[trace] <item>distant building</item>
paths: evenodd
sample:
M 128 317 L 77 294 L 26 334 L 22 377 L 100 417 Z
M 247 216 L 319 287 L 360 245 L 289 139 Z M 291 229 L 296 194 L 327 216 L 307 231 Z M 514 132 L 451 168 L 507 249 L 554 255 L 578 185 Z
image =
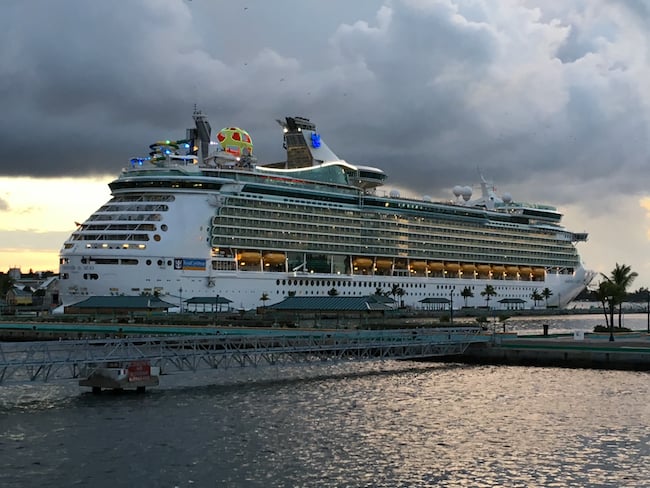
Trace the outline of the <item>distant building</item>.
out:
M 7 292 L 6 297 L 6 301 L 9 307 L 26 306 L 32 305 L 33 301 L 33 290 L 28 287 L 24 287 L 14 286 Z

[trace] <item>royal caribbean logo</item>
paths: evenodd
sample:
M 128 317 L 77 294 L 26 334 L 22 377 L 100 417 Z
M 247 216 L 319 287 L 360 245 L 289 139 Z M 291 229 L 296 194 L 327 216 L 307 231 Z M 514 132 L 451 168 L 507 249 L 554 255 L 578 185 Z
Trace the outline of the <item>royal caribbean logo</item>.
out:
M 179 270 L 206 270 L 206 259 L 186 258 L 174 258 L 174 269 Z

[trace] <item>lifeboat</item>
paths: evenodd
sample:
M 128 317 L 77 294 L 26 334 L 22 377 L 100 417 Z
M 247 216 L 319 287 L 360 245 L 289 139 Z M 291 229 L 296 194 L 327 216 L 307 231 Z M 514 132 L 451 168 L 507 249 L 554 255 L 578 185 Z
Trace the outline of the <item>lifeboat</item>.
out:
M 488 275 L 492 268 L 490 265 L 478 265 L 477 267 L 477 271 L 482 275 Z
M 433 272 L 437 272 L 442 271 L 446 268 L 445 267 L 444 263 L 440 262 L 438 262 L 430 261 L 428 264 L 429 270 Z
M 533 275 L 536 277 L 544 277 L 545 275 L 545 269 L 543 268 L 533 268 Z
M 493 266 L 492 269 L 493 274 L 501 274 L 505 272 L 506 270 L 505 266 L 499 265 L 495 266 Z
M 427 269 L 427 262 L 425 261 L 411 261 L 410 264 L 411 269 L 418 272 L 425 272 Z
M 258 264 L 262 256 L 259 252 L 250 251 L 246 251 L 239 254 L 238 259 L 242 264 Z
M 285 262 L 286 258 L 284 253 L 267 253 L 263 255 L 263 260 L 265 264 L 273 265 L 277 265 L 282 264 Z
M 516 275 L 519 271 L 519 267 L 517 266 L 507 266 L 506 268 L 506 272 L 510 275 Z
M 445 266 L 445 270 L 449 272 L 454 273 L 458 272 L 460 269 L 460 264 L 456 263 L 446 263 Z
M 520 273 L 523 275 L 530 275 L 533 271 L 534 270 L 530 267 L 521 267 L 520 269 Z
M 357 268 L 370 268 L 372 265 L 373 261 L 371 258 L 367 258 L 359 257 L 360 258 L 355 258 L 353 261 L 353 266 Z
M 472 274 L 476 271 L 477 271 L 477 267 L 473 264 L 464 264 L 463 266 L 462 264 L 462 269 L 463 273 Z
M 376 268 L 379 269 L 385 270 L 386 269 L 390 269 L 392 266 L 392 259 L 380 258 L 379 257 L 376 261 Z

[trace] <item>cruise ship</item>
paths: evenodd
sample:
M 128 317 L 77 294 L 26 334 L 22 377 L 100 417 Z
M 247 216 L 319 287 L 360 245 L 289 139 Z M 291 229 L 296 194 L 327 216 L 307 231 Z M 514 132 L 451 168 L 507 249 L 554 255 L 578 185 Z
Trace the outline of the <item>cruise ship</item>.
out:
M 195 127 L 187 129 L 184 140 L 154 142 L 147 157 L 133 158 L 110 185 L 111 198 L 74 230 L 61 248 L 59 294 L 64 307 L 94 296 L 155 295 L 185 310 L 189 300 L 226 304 L 232 309 L 245 310 L 276 303 L 290 296 L 344 296 L 391 295 L 399 306 L 423 308 L 432 303 L 452 303 L 454 307 L 532 308 L 541 302 L 532 296 L 545 291 L 543 306 L 563 307 L 588 285 L 594 274 L 583 267 L 575 244 L 587 240 L 587 233 L 574 233 L 561 226 L 561 213 L 552 206 L 517 202 L 508 194 L 499 195 L 483 177 L 475 199 L 471 186 L 456 186 L 448 201 L 435 202 L 430 197 L 404 198 L 396 191 L 381 190 L 387 176 L 381 169 L 350 163 L 338 157 L 325 143 L 313 122 L 303 117 L 287 117 L 280 121 L 287 160 L 261 165 L 254 156 L 251 135 L 236 127 L 226 127 L 214 135 L 206 115 L 194 110 Z

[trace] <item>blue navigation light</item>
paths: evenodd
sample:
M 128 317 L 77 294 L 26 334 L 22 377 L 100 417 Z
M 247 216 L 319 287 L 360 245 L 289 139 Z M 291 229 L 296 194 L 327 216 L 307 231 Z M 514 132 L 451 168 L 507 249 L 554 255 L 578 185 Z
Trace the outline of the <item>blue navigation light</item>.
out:
M 312 147 L 317 148 L 319 148 L 321 145 L 321 138 L 319 134 L 314 132 L 314 133 L 311 134 L 311 139 Z

